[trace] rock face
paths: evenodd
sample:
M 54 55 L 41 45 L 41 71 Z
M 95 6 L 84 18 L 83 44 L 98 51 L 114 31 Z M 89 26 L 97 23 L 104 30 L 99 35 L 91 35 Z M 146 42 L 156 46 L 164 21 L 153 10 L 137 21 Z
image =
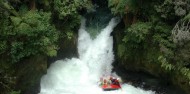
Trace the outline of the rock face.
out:
M 143 72 L 151 75 L 157 78 L 162 80 L 162 82 L 167 83 L 170 85 L 174 85 L 173 86 L 180 89 L 184 91 L 188 94 L 190 94 L 190 85 L 187 79 L 183 76 L 182 75 L 179 71 L 175 71 L 169 72 L 163 68 L 162 68 L 160 63 L 156 62 L 152 62 L 142 58 L 138 57 L 134 60 L 129 58 L 123 58 L 119 57 L 118 52 L 119 45 L 122 44 L 123 35 L 124 28 L 126 24 L 125 18 L 124 21 L 119 24 L 115 29 L 113 33 L 114 41 L 114 47 L 115 59 L 114 66 L 117 67 L 121 67 L 129 71 L 139 72 Z M 159 51 L 160 50 L 155 50 L 155 52 Z M 145 53 L 144 55 L 146 55 Z
M 63 38 L 59 39 L 59 46 L 60 48 L 59 49 L 56 57 L 49 57 L 48 60 L 48 68 L 51 64 L 51 63 L 55 62 L 57 60 L 63 59 L 67 58 L 78 57 L 77 47 L 77 43 L 78 35 L 76 32 L 74 32 L 72 38 Z
M 17 77 L 16 85 L 16 89 L 21 91 L 21 94 L 37 94 L 39 92 L 40 88 L 40 80 L 43 74 L 45 74 L 47 69 L 47 57 L 41 56 L 33 56 L 35 57 L 31 57 L 28 59 L 24 60 L 16 65 L 15 67 L 16 73 L 16 79 Z

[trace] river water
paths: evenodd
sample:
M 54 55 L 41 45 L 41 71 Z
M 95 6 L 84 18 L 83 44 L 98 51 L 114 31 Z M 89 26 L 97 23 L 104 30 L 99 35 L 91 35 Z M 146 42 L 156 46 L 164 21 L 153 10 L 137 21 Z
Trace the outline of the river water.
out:
M 117 76 L 117 74 L 115 73 L 111 73 L 112 69 L 112 64 L 114 60 L 113 47 L 113 39 L 111 35 L 110 37 L 110 33 L 114 30 L 112 29 L 117 25 L 118 21 L 117 17 L 113 19 L 111 19 L 107 26 L 103 29 L 101 31 L 97 36 L 95 39 L 91 38 L 89 34 L 86 30 L 85 20 L 84 18 L 81 22 L 81 26 L 79 30 L 78 44 L 78 48 L 79 58 L 75 58 L 62 60 L 57 60 L 56 62 L 52 63 L 48 70 L 47 69 L 47 74 L 42 77 L 41 82 L 41 89 L 39 94 L 155 94 L 155 92 L 150 90 L 144 90 L 140 88 L 127 84 L 122 84 L 122 89 L 113 91 L 104 91 L 99 87 L 97 83 L 102 76 L 107 76 L 112 75 Z

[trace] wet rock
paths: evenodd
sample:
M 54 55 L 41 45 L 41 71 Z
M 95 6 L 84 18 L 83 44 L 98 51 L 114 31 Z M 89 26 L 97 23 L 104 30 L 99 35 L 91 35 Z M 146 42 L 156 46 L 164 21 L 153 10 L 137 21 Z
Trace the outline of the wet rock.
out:
M 17 79 L 16 84 L 16 90 L 20 90 L 21 92 L 21 94 L 37 94 L 39 92 L 40 88 L 40 81 L 42 76 L 46 73 L 47 67 L 47 57 L 39 55 L 35 55 L 37 56 L 34 56 L 30 58 L 26 59 L 21 62 L 20 62 L 15 65 L 16 73 L 15 75 Z

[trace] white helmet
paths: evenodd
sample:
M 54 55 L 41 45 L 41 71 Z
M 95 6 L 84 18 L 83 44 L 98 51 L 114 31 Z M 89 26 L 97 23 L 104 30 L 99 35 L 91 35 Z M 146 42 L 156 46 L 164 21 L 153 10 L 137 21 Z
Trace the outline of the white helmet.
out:
M 119 78 L 116 79 L 121 83 L 123 81 Z

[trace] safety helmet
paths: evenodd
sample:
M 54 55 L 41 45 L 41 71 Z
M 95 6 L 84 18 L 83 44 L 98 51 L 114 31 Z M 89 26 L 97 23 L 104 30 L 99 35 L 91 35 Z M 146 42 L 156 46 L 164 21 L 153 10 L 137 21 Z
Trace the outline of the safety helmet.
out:
M 118 82 L 122 83 L 121 82 L 123 81 L 119 78 L 117 78 Z

